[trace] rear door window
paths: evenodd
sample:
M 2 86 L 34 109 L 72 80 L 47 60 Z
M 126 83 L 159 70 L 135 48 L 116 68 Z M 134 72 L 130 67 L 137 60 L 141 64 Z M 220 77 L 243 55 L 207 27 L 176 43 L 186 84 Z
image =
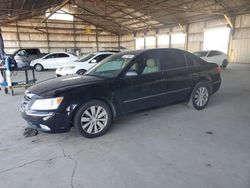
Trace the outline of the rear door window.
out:
M 203 60 L 195 55 L 194 55 L 190 53 L 185 53 L 185 56 L 188 66 L 200 66 L 203 61 L 204 63 L 204 60 Z
M 45 59 L 50 59 L 59 57 L 58 56 L 58 54 L 51 54 L 47 56 L 46 55 Z
M 208 55 L 207 57 L 211 57 L 221 55 L 222 53 L 218 51 L 211 51 Z
M 163 70 L 167 70 L 174 69 L 183 68 L 187 66 L 186 63 L 185 56 L 184 58 L 184 53 L 182 51 L 166 50 L 162 50 L 158 52 L 160 53 L 159 54 L 160 60 L 162 67 Z
M 64 53 L 58 53 L 57 56 L 59 58 L 69 57 L 69 55 Z
M 195 53 L 193 54 L 199 57 L 206 57 L 208 53 L 208 51 L 201 51 L 197 52 L 193 52 Z
M 26 51 L 28 55 L 37 55 L 38 54 L 38 50 L 36 49 L 27 49 Z

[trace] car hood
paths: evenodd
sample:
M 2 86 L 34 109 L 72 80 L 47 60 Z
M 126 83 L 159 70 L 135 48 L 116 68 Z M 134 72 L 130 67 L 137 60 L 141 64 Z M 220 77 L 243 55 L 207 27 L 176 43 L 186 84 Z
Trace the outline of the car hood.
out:
M 86 85 L 97 82 L 103 81 L 105 79 L 99 77 L 83 75 L 78 75 L 74 74 L 76 75 L 71 75 L 62 77 L 54 78 L 41 82 L 33 86 L 28 89 L 29 92 L 37 95 L 43 97 L 49 97 L 57 95 L 59 93 L 81 86 Z
M 69 66 L 73 66 L 77 67 L 83 65 L 84 64 L 88 64 L 88 61 L 83 62 L 73 61 L 74 62 L 70 62 L 66 64 L 59 67 L 59 69 L 63 69 L 69 67 Z

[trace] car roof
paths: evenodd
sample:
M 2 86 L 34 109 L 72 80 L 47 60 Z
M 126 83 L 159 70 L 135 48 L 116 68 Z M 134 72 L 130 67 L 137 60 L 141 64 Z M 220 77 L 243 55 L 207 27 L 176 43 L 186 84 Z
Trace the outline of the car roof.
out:
M 32 49 L 40 49 L 38 48 L 20 48 L 17 50 L 21 50 Z
M 47 54 L 48 55 L 53 54 L 62 53 L 72 55 L 74 55 L 68 52 L 52 52 Z
M 69 53 L 67 52 L 50 52 L 50 54 L 57 53 Z
M 107 54 L 116 54 L 114 52 L 110 52 L 107 51 L 103 52 L 97 52 L 91 53 L 96 55 Z
M 206 52 L 206 53 L 214 51 L 217 52 L 224 53 L 224 52 L 217 50 L 204 50 L 200 51 L 196 51 L 192 53 Z
M 117 54 L 123 55 L 127 55 L 131 54 L 132 55 L 136 55 L 136 56 L 145 52 L 156 51 L 162 51 L 162 50 L 171 52 L 173 53 L 178 51 L 181 52 L 179 51 L 184 52 L 188 52 L 180 49 L 174 48 L 154 48 L 152 49 L 144 49 L 138 50 L 128 51 L 124 51 Z
M 203 50 L 201 51 L 196 51 L 193 53 L 202 52 L 209 52 L 213 50 Z

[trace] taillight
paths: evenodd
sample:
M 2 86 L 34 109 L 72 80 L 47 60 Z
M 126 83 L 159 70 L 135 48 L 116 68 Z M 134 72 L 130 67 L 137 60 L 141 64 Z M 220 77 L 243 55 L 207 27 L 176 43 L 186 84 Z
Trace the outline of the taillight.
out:
M 218 65 L 215 70 L 216 70 L 216 72 L 220 74 L 221 73 L 221 69 Z

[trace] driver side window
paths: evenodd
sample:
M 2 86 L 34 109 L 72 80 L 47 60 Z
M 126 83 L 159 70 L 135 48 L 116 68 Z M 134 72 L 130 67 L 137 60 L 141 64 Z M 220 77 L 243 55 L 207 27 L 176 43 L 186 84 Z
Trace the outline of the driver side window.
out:
M 143 57 L 138 59 L 130 68 L 128 72 L 133 73 L 135 74 L 133 75 L 141 75 L 153 73 L 158 72 L 160 71 L 160 67 L 158 59 L 155 56 L 149 55 Z
M 23 56 L 27 55 L 26 51 L 24 50 L 20 50 L 18 53 L 19 56 Z
M 56 54 L 52 54 L 45 57 L 45 59 L 57 58 L 56 57 L 57 55 Z

